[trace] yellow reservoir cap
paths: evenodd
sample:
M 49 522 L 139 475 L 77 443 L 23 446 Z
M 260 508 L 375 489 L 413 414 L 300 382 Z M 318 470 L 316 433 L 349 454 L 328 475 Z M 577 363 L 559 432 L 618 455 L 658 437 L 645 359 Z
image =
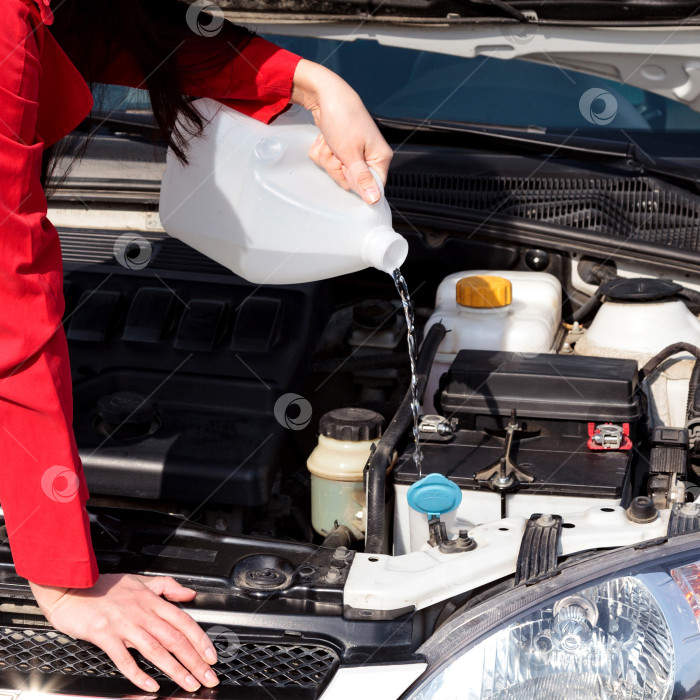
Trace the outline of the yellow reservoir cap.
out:
M 512 284 L 510 280 L 497 276 L 477 275 L 460 279 L 456 287 L 456 302 L 461 306 L 472 308 L 500 308 L 510 305 L 512 301 Z

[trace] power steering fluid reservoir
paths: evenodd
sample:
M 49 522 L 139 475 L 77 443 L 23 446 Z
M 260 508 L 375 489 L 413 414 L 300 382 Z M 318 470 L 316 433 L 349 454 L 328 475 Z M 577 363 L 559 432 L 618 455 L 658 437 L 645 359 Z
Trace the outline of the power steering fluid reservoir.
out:
M 337 525 L 343 525 L 349 528 L 359 540 L 363 537 L 365 529 L 365 494 L 363 480 L 364 467 L 370 455 L 372 445 L 377 443 L 382 434 L 385 419 L 379 414 L 370 410 L 358 408 L 343 408 L 333 410 L 323 415 L 320 421 L 318 444 L 309 457 L 307 464 L 311 477 L 311 505 L 312 525 L 315 531 L 325 536 Z
M 501 270 L 472 270 L 452 274 L 442 281 L 437 290 L 435 310 L 425 327 L 426 334 L 432 325 L 441 321 L 448 331 L 437 352 L 426 388 L 422 410 L 425 415 L 437 412 L 434 402 L 434 395 L 438 388 L 440 376 L 447 371 L 459 351 L 463 349 L 505 351 L 527 354 L 550 353 L 554 351 L 557 331 L 561 322 L 562 285 L 552 274 L 537 272 Z

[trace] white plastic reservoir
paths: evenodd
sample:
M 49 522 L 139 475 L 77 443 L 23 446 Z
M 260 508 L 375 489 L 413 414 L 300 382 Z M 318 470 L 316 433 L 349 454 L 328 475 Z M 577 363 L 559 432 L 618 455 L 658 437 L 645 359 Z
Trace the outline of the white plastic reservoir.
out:
M 653 356 L 670 346 L 682 342 L 698 346 L 700 342 L 700 321 L 687 307 L 683 301 L 675 298 L 669 298 L 657 301 L 627 302 L 606 300 L 597 312 L 586 332 L 574 345 L 574 352 L 580 355 L 627 358 L 636 360 L 641 368 Z M 686 423 L 686 410 L 690 379 L 696 359 L 690 353 L 680 352 L 665 362 L 649 379 L 645 387 L 649 404 L 651 425 L 681 427 Z
M 326 536 L 337 526 L 346 526 L 357 539 L 361 539 L 365 531 L 365 491 L 363 481 L 363 471 L 372 449 L 381 437 L 385 419 L 380 414 L 367 409 L 349 407 L 335 409 L 324 414 L 320 419 L 318 444 L 309 457 L 307 463 L 311 481 L 311 504 L 312 526 L 319 534 Z
M 681 342 L 700 345 L 700 321 L 688 309 L 682 300 L 665 300 L 657 302 L 633 303 L 618 303 L 606 301 L 597 312 L 586 333 L 585 342 L 598 348 L 607 348 L 629 353 L 654 355 L 669 346 Z
M 436 413 L 433 399 L 439 384 L 439 378 L 449 367 L 461 349 L 473 349 L 516 352 L 529 354 L 553 352 L 556 336 L 561 320 L 562 292 L 560 282 L 552 275 L 540 272 L 497 270 L 470 270 L 452 274 L 442 281 L 437 290 L 435 310 L 426 326 L 426 333 L 434 323 L 442 322 L 448 331 L 438 350 L 427 385 L 422 410 L 424 414 Z

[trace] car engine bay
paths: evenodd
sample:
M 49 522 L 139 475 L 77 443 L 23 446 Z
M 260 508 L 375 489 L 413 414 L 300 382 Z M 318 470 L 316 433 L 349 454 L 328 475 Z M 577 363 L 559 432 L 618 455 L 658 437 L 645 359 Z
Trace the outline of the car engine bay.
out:
M 434 156 L 420 152 L 398 156 L 396 178 L 386 193 L 397 209 L 396 226 L 410 242 L 410 256 L 402 269 L 412 295 L 419 341 L 417 380 L 421 395 L 421 467 L 414 460 L 405 319 L 390 276 L 372 270 L 313 284 L 259 287 L 243 281 L 150 224 L 135 230 L 59 224 L 65 267 L 66 325 L 74 382 L 74 427 L 89 488 L 93 539 L 101 570 L 170 574 L 199 591 L 188 612 L 222 641 L 235 632 L 238 653 L 223 670 L 223 687 L 245 688 L 251 698 L 294 688 L 295 697 L 319 697 L 340 665 L 420 662 L 418 648 L 464 605 L 478 604 L 507 587 L 545 582 L 569 565 L 605 549 L 650 545 L 700 528 L 700 288 L 693 253 L 681 249 L 665 258 L 656 243 L 592 233 L 577 237 L 572 221 L 531 221 L 528 207 L 503 219 L 499 202 L 491 214 L 462 218 L 453 203 L 424 202 L 404 188 L 409 172 Z M 7 644 L 17 651 L 0 674 L 30 671 L 61 674 L 67 691 L 104 691 L 125 692 L 128 687 L 98 649 L 74 640 L 54 638 L 13 569 L 7 545 L 0 547 L 0 613 Z M 69 195 L 56 203 L 69 221 L 73 205 Z
M 313 527 L 308 464 L 325 413 L 336 412 L 322 434 L 342 439 L 344 419 L 352 441 L 378 442 L 409 384 L 405 320 L 388 281 L 369 271 L 343 281 L 258 289 L 233 276 L 216 275 L 216 265 L 195 254 L 187 275 L 178 241 L 161 239 L 147 268 L 104 276 L 92 269 L 74 269 L 66 276 L 68 331 L 75 374 L 75 429 L 94 503 L 143 507 L 174 513 L 231 535 L 253 535 L 320 543 L 335 522 L 346 527 L 351 546 L 363 550 L 366 515 L 361 478 L 356 514 L 325 513 L 326 525 Z M 424 515 L 408 507 L 407 490 L 429 473 L 446 476 L 461 489 L 461 507 L 445 515 L 448 534 L 514 515 L 529 518 L 532 512 L 573 513 L 592 507 L 629 509 L 636 498 L 650 498 L 655 511 L 694 500 L 697 494 L 698 376 L 693 349 L 700 342 L 699 291 L 664 277 L 617 275 L 613 265 L 591 259 L 573 260 L 550 250 L 514 247 L 521 269 L 479 269 L 454 272 L 437 281 L 425 276 L 416 297 L 426 301 L 432 284 L 433 306 L 416 305 L 417 324 L 424 343 L 432 327 L 442 324 L 447 332 L 438 343 L 426 376 L 419 428 L 424 458 L 421 475 L 413 463 L 413 441 L 404 433 L 395 440 L 396 460 L 387 479 L 394 538 L 384 537 L 381 552 L 399 554 L 421 549 L 429 539 Z M 594 294 L 572 311 L 572 296 L 582 296 L 562 272 L 565 268 Z M 364 434 L 343 411 L 368 411 Z M 493 477 L 509 479 L 513 482 L 500 488 Z M 505 460 L 508 474 L 492 468 Z M 326 495 L 342 487 L 341 476 Z M 69 232 L 68 245 L 82 233 Z

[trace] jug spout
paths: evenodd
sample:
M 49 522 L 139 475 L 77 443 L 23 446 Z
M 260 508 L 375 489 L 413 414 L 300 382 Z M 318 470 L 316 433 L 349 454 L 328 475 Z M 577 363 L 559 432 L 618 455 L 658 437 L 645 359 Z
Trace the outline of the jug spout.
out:
M 374 228 L 367 233 L 362 244 L 361 254 L 365 263 L 380 270 L 391 274 L 402 265 L 408 255 L 408 242 L 388 225 L 381 225 Z

